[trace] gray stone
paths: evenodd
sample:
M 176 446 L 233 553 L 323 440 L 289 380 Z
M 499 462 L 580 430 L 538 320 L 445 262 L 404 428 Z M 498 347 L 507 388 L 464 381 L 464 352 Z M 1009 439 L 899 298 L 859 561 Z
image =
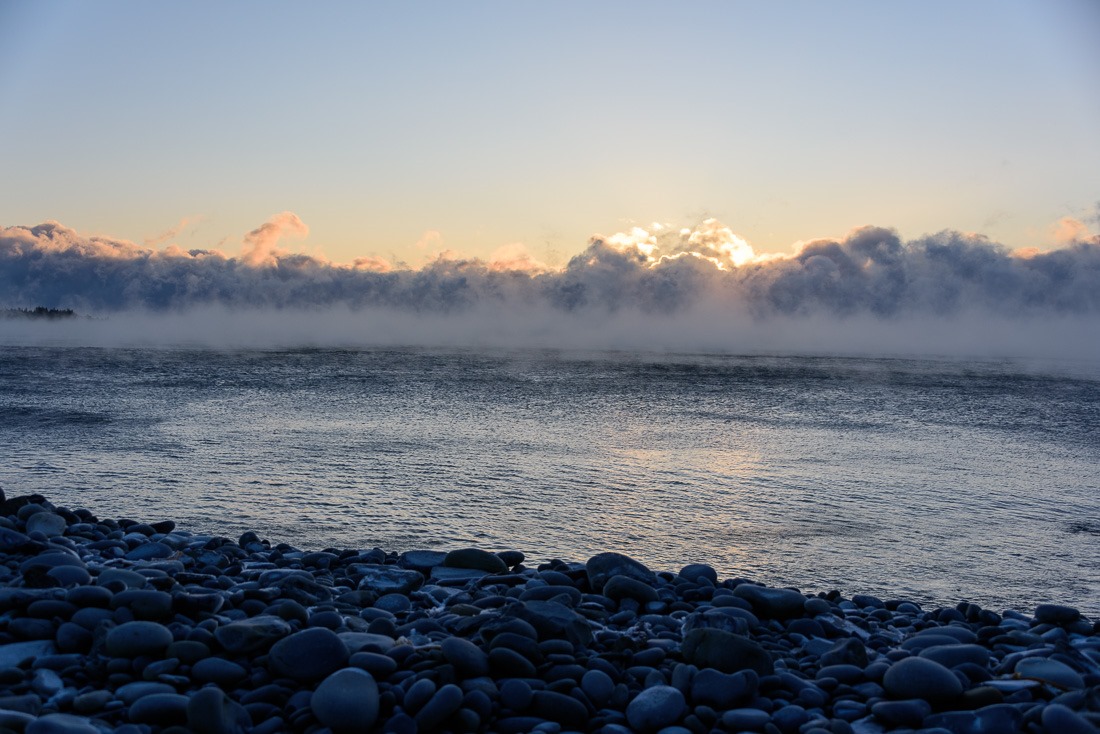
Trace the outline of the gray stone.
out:
M 800 593 L 789 589 L 763 587 L 743 582 L 733 589 L 734 595 L 747 601 L 752 605 L 754 613 L 763 618 L 776 619 L 786 619 L 804 616 L 806 597 Z
M 980 645 L 972 644 L 958 644 L 954 645 L 939 645 L 926 648 L 920 651 L 918 656 L 932 660 L 950 669 L 968 662 L 983 668 L 988 667 L 990 655 L 989 650 Z
M 743 670 L 752 670 L 761 675 L 771 675 L 774 671 L 774 664 L 771 657 L 764 648 L 749 638 L 722 630 L 702 628 L 693 630 L 684 637 L 681 647 L 684 659 L 688 662 L 700 668 L 713 668 L 725 673 L 733 673 Z
M 0 670 L 10 668 L 16 668 L 35 658 L 56 653 L 57 649 L 52 640 L 33 640 L 35 641 L 17 642 L 0 645 Z
M 19 569 L 24 576 L 37 570 L 47 571 L 52 568 L 60 566 L 75 566 L 86 569 L 86 564 L 79 558 L 71 553 L 62 551 L 48 551 L 36 555 L 22 562 Z
M 67 587 L 85 585 L 91 583 L 91 576 L 85 568 L 73 565 L 66 565 L 64 566 L 57 566 L 48 570 L 46 574 L 49 578 L 53 579 L 59 587 Z
M 883 680 L 883 687 L 892 698 L 903 699 L 919 698 L 933 703 L 951 700 L 958 697 L 963 691 L 962 683 L 951 670 L 934 661 L 918 657 L 908 657 L 892 664 L 885 674 Z
M 274 615 L 258 615 L 253 617 L 232 622 L 217 628 L 214 633 L 215 639 L 227 651 L 234 654 L 245 654 L 264 650 L 275 642 L 291 633 L 292 629 L 286 621 Z
M 858 639 L 848 638 L 836 642 L 831 649 L 820 655 L 819 662 L 822 667 L 841 664 L 854 665 L 860 668 L 866 668 L 869 661 L 866 647 Z
M 788 732 L 801 731 L 801 729 L 811 718 L 810 714 L 802 707 L 798 705 L 792 704 L 784 706 L 773 712 L 771 718 L 774 725 L 777 729 L 783 732 Z
M 1052 604 L 1040 604 L 1036 608 L 1034 617 L 1037 621 L 1045 623 L 1058 624 L 1070 624 L 1080 619 L 1081 615 L 1079 610 L 1068 606 Z
M 424 582 L 424 575 L 418 571 L 399 568 L 395 566 L 391 566 L 375 564 L 354 564 L 351 568 L 353 573 L 359 577 L 358 589 L 371 591 L 379 595 L 391 593 L 407 594 L 419 588 Z
M 430 576 L 433 583 L 461 584 L 464 582 L 475 581 L 490 575 L 490 572 L 479 569 L 444 566 L 440 565 L 432 568 L 430 572 Z
M 406 569 L 410 569 L 426 573 L 430 571 L 433 567 L 442 565 L 447 555 L 445 552 L 426 550 L 414 550 L 401 553 L 398 559 L 398 565 Z
M 690 689 L 692 702 L 696 705 L 706 705 L 721 710 L 732 708 L 743 699 L 749 698 L 755 694 L 759 681 L 757 674 L 751 670 L 744 670 L 737 673 L 723 673 L 713 668 L 704 668 L 693 676 Z
M 588 721 L 588 710 L 580 701 L 565 694 L 550 690 L 534 691 L 532 700 L 531 713 L 537 716 L 559 724 L 571 730 L 584 729 Z
M 415 715 L 415 721 L 420 731 L 438 731 L 445 720 L 457 711 L 462 704 L 463 696 L 462 689 L 453 684 L 448 684 L 439 688 L 434 694 Z
M 316 627 L 294 633 L 276 642 L 269 651 L 268 664 L 272 671 L 280 676 L 292 678 L 301 682 L 313 681 L 322 679 L 346 665 L 349 655 L 347 648 L 341 640 L 331 629 Z
M 187 708 L 187 727 L 198 734 L 243 734 L 252 728 L 251 718 L 243 706 L 229 698 L 220 688 L 208 687 L 200 690 L 191 695 Z
M 582 593 L 575 587 L 562 584 L 550 584 L 552 585 L 537 586 L 531 585 L 524 589 L 520 595 L 519 599 L 524 602 L 531 601 L 543 601 L 556 600 L 574 607 L 582 601 Z
M 1015 674 L 1017 678 L 1037 680 L 1065 689 L 1081 689 L 1085 687 L 1085 683 L 1081 675 L 1071 667 L 1058 661 L 1040 657 L 1027 657 L 1019 660 L 1015 667 Z
M 895 727 L 920 728 L 925 718 L 931 714 L 932 708 L 928 702 L 918 698 L 894 701 L 880 701 L 871 706 L 871 711 L 875 718 L 888 726 Z
M 677 689 L 670 686 L 658 685 L 643 690 L 627 705 L 626 714 L 629 725 L 640 732 L 653 732 L 674 724 L 685 714 L 686 702 L 682 693 Z
M 159 623 L 148 621 L 135 621 L 122 624 L 110 630 L 107 635 L 105 648 L 108 654 L 115 657 L 136 657 L 144 655 L 156 656 L 162 653 L 173 640 L 172 632 Z
M 441 642 L 441 649 L 446 660 L 453 665 L 457 673 L 463 678 L 489 675 L 489 662 L 488 655 L 476 645 L 469 641 L 458 637 L 449 637 Z
M 532 678 L 536 676 L 536 668 L 530 660 L 514 650 L 501 646 L 492 649 L 488 656 L 489 663 L 491 671 L 496 678 L 507 677 Z
M 167 558 L 173 555 L 175 551 L 166 544 L 159 542 L 148 542 L 139 544 L 124 555 L 129 560 L 146 560 Z
M 1061 734 L 1097 734 L 1097 729 L 1089 721 L 1071 709 L 1061 704 L 1049 704 L 1042 710 L 1041 721 L 1046 731 Z
M 617 575 L 622 575 L 650 585 L 655 582 L 655 575 L 646 566 L 635 560 L 622 554 L 610 552 L 595 555 L 587 561 L 585 566 L 590 585 L 593 591 L 599 593 L 610 578 Z
M 520 605 L 515 605 L 507 613 L 529 623 L 537 632 L 540 640 L 555 639 L 565 639 L 575 645 L 586 645 L 592 640 L 592 632 L 586 618 L 563 605 L 552 601 L 533 601 Z
M 172 617 L 172 596 L 166 592 L 149 589 L 128 589 L 115 594 L 111 602 L 111 607 L 116 609 L 120 607 L 128 607 L 138 620 L 159 620 Z
M 90 720 L 84 717 L 61 713 L 50 713 L 40 717 L 26 725 L 25 734 L 100 734 L 100 730 L 93 725 Z
M 985 734 L 991 732 L 1022 732 L 1023 714 L 1011 704 L 995 704 L 973 711 L 948 711 L 928 716 L 922 723 L 925 729 L 941 728 L 957 734 Z
M 750 612 L 734 607 L 705 609 L 691 614 L 684 621 L 684 633 L 690 632 L 695 629 L 716 629 L 737 634 L 746 634 L 754 627 L 759 625 L 759 620 Z
M 502 559 L 497 555 L 478 548 L 466 548 L 448 552 L 442 565 L 449 567 L 481 570 L 490 573 L 501 573 L 507 571 L 508 567 Z
M 186 723 L 189 700 L 187 696 L 174 693 L 159 693 L 143 697 L 132 704 L 128 712 L 131 722 L 159 726 L 168 726 Z
M 533 692 L 531 686 L 525 681 L 520 679 L 512 678 L 504 681 L 500 688 L 500 700 L 502 705 L 507 708 L 516 711 L 521 711 L 527 708 L 531 703 L 533 696 Z
M 739 732 L 762 731 L 769 722 L 771 717 L 767 712 L 758 709 L 748 708 L 740 708 L 727 711 L 721 717 L 722 725 L 729 730 Z
M 94 690 L 76 696 L 73 700 L 73 710 L 79 714 L 88 714 L 97 712 L 103 709 L 114 697 L 110 691 L 102 690 Z
M 169 684 L 155 681 L 136 681 L 120 686 L 115 692 L 115 697 L 128 706 L 134 703 L 144 697 L 151 695 L 175 693 L 175 689 Z
M 214 683 L 223 688 L 231 689 L 245 678 L 248 672 L 244 667 L 232 661 L 218 657 L 209 657 L 195 663 L 191 669 L 191 678 L 200 683 Z
M 602 590 L 603 595 L 615 601 L 620 601 L 625 598 L 633 599 L 642 603 L 657 601 L 658 595 L 651 585 L 625 575 L 619 574 L 609 578 L 605 583 Z
M 33 714 L 26 712 L 0 708 L 0 728 L 10 731 L 23 731 L 30 723 L 35 721 L 37 717 Z M 0 533 L 1 538 L 3 533 Z
M 41 547 L 41 544 L 31 539 L 25 534 L 12 529 L 0 526 L 0 551 L 7 552 L 30 551 L 37 547 Z
M 345 645 L 350 655 L 363 651 L 384 653 L 396 646 L 396 641 L 391 637 L 380 634 L 365 632 L 341 632 L 336 634 Z
M 412 605 L 406 594 L 388 593 L 377 598 L 373 605 L 377 609 L 381 609 L 395 614 L 398 613 L 408 611 Z
M 680 569 L 679 576 L 690 581 L 698 582 L 705 579 L 716 585 L 718 581 L 718 574 L 714 568 L 705 564 L 689 564 Z
M 514 567 L 523 563 L 525 559 L 525 554 L 517 550 L 507 550 L 505 551 L 501 551 L 496 554 L 509 567 Z
M 67 521 L 62 517 L 52 512 L 46 511 L 36 513 L 27 519 L 26 524 L 26 529 L 27 533 L 41 532 L 48 537 L 53 537 L 63 535 L 67 527 Z
M 586 672 L 581 680 L 581 688 L 597 708 L 604 706 L 611 697 L 615 687 L 613 680 L 608 674 L 601 670 L 592 669 Z
M 119 583 L 128 588 L 139 589 L 146 587 L 148 584 L 148 578 L 141 574 L 127 569 L 113 568 L 108 568 L 100 571 L 96 579 L 97 585 L 104 586 L 108 584 Z
M 338 734 L 352 734 L 371 731 L 379 712 L 379 694 L 376 682 L 371 674 L 358 668 L 345 668 L 332 673 L 325 678 L 311 696 L 310 705 L 314 715 L 320 722 Z
M 56 671 L 45 668 L 35 669 L 30 688 L 44 698 L 48 698 L 62 689 L 65 685 Z

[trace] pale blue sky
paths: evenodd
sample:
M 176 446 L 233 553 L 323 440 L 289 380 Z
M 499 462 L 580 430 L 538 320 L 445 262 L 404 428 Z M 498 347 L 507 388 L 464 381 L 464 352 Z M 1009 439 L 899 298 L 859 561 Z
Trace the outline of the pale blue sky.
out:
M 588 236 L 658 221 L 680 226 L 715 216 L 762 251 L 789 251 L 794 241 L 841 234 L 860 224 L 889 225 L 908 238 L 947 228 L 981 232 L 1010 246 L 1050 246 L 1052 224 L 1063 216 L 1092 217 L 1100 197 L 1100 4 L 1092 0 L 905 2 L 466 3 L 80 2 L 0 2 L 0 226 L 57 220 L 75 229 L 143 242 L 188 221 L 172 240 L 185 248 L 217 246 L 236 253 L 244 234 L 280 211 L 294 211 L 311 229 L 309 238 L 288 246 L 343 261 L 367 254 L 416 263 L 441 246 L 483 258 L 505 244 L 522 242 L 536 258 L 559 264 L 583 247 Z M 428 230 L 440 235 L 418 248 Z

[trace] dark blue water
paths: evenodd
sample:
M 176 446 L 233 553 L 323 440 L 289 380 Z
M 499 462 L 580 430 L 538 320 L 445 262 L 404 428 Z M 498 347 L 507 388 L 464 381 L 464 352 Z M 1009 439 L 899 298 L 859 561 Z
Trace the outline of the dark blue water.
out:
M 520 549 L 533 559 L 582 560 L 603 549 L 623 551 L 662 571 L 690 562 L 711 562 L 721 573 L 818 591 L 834 588 L 948 605 L 967 599 L 997 609 L 1057 600 L 1100 613 L 1100 380 L 1011 363 L 813 358 L 753 358 L 588 353 L 385 350 L 210 351 L 3 347 L 0 353 L 0 482 L 9 493 L 41 492 L 60 505 L 89 507 L 106 517 L 173 518 L 189 529 L 232 535 L 247 529 L 305 548 L 339 547 Z

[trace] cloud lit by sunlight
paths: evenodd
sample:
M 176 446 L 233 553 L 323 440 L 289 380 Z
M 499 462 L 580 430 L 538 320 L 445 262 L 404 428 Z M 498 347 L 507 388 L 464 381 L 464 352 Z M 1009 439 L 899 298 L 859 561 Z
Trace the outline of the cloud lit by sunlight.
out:
M 278 256 L 286 253 L 275 248 L 279 240 L 286 236 L 305 238 L 309 233 L 309 228 L 295 213 L 284 211 L 245 235 L 242 253 L 242 262 L 253 267 L 262 266 L 276 266 L 279 260 Z

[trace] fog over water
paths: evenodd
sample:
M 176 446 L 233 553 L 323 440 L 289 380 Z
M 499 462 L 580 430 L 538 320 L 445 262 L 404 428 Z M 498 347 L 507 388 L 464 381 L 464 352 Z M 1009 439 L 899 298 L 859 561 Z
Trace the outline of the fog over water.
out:
M 979 236 L 947 231 L 906 242 L 890 229 L 863 226 L 840 240 L 820 239 L 801 244 L 791 256 L 758 255 L 729 228 L 711 219 L 683 231 L 655 227 L 595 238 L 562 269 L 546 268 L 518 245 L 485 262 L 444 253 L 419 269 L 365 257 L 344 265 L 280 248 L 281 241 L 309 230 L 294 214 L 285 211 L 244 236 L 238 257 L 214 250 L 153 249 L 117 239 L 79 234 L 57 223 L 0 229 L 0 306 L 72 308 L 93 319 L 60 324 L 0 323 L 0 337 L 8 342 L 123 345 L 294 346 L 409 345 L 644 349 L 741 353 L 865 354 L 1100 359 L 1100 238 L 1081 229 L 1062 249 L 1014 253 Z

